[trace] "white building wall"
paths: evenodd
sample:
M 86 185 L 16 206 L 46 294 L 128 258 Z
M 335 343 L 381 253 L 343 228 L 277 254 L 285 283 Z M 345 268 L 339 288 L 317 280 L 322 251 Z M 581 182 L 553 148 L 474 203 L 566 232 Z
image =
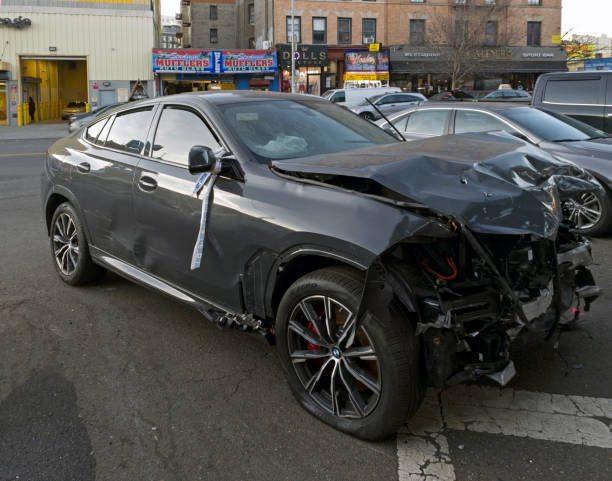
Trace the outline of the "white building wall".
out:
M 26 56 L 81 56 L 87 58 L 88 78 L 99 80 L 152 80 L 152 49 L 155 44 L 155 37 L 152 11 L 94 9 L 2 6 L 2 16 L 13 18 L 20 16 L 31 19 L 32 25 L 20 29 L 3 27 L 0 31 L 0 60 L 11 63 L 11 77 L 15 80 L 19 78 L 19 56 Z M 56 52 L 50 52 L 48 47 L 56 47 Z

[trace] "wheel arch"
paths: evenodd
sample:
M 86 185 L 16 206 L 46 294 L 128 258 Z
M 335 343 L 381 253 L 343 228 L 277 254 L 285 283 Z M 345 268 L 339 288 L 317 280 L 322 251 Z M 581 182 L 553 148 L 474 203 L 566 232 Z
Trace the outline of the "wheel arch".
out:
M 297 280 L 307 274 L 326 267 L 335 266 L 345 266 L 365 275 L 368 266 L 355 259 L 333 252 L 313 247 L 304 246 L 292 250 L 278 257 L 271 268 L 267 283 L 264 297 L 266 317 L 273 320 L 282 297 L 288 288 Z
M 90 233 L 80 205 L 73 193 L 64 187 L 56 185 L 50 192 L 45 203 L 44 216 L 45 214 L 45 223 L 47 235 L 50 235 L 51 227 L 51 221 L 58 206 L 65 202 L 69 202 L 74 208 L 79 216 L 88 241 L 90 240 Z

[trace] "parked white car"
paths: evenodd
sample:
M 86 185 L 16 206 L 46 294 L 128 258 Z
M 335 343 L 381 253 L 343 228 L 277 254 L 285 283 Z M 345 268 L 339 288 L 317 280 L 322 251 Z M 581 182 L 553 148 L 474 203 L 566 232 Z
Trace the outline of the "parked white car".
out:
M 335 89 L 324 92 L 323 97 L 338 105 L 349 109 L 358 105 L 364 101 L 367 98 L 374 96 L 397 92 L 401 92 L 401 89 L 397 87 L 382 87 L 378 88 L 364 88 L 342 89 Z

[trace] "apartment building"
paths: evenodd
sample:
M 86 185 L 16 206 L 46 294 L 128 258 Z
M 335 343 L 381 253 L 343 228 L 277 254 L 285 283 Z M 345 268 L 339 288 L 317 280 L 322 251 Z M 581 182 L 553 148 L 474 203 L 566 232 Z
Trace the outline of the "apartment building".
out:
M 409 89 L 428 93 L 449 87 L 449 58 L 460 55 L 453 46 L 458 31 L 470 37 L 474 47 L 482 47 L 480 54 L 472 47 L 470 53 L 478 58 L 476 63 L 466 55 L 465 62 L 478 64 L 478 72 L 461 79 L 461 85 L 467 88 L 491 88 L 505 82 L 532 88 L 538 73 L 565 69 L 565 51 L 559 46 L 561 30 L 561 0 L 389 0 L 382 2 L 370 1 L 320 0 L 294 0 L 293 32 L 301 49 L 307 46 L 327 47 L 327 63 L 320 67 L 320 78 L 316 78 L 317 67 L 300 65 L 300 75 L 310 79 L 309 92 L 316 83 L 324 89 L 342 86 L 347 80 L 364 80 L 385 81 Z M 255 0 L 255 43 L 289 44 L 292 32 L 290 0 Z M 370 43 L 382 43 L 382 51 L 376 55 L 365 53 Z M 272 12 L 273 28 L 266 28 L 264 11 Z

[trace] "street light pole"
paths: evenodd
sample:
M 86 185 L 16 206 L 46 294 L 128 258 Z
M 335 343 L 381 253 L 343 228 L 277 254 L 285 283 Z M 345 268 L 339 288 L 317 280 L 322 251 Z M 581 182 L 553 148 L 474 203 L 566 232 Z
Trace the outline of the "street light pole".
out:
M 296 46 L 295 42 L 296 38 L 295 34 L 294 11 L 294 0 L 291 0 L 291 93 L 295 93 L 295 58 Z

